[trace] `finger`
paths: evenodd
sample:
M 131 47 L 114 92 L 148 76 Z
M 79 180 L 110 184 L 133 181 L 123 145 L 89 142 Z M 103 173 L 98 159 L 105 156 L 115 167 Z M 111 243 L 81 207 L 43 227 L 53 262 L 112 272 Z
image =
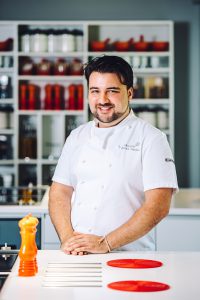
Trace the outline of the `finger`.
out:
M 78 252 L 76 251 L 71 251 L 71 254 L 74 255 L 78 255 Z
M 82 252 L 85 254 L 89 254 L 87 253 L 90 252 L 88 247 L 79 247 L 74 250 L 79 253 Z

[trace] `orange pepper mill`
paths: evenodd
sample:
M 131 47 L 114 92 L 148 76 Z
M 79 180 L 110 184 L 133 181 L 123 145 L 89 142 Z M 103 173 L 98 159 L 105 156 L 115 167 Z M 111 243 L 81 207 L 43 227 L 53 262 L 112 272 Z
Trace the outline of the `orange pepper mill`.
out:
M 36 239 L 36 234 L 37 230 L 36 228 L 39 222 L 38 219 L 29 214 L 19 221 L 20 232 L 21 236 L 21 244 L 19 253 L 20 261 L 19 269 L 18 274 L 20 276 L 34 276 L 37 272 L 38 270 L 36 257 L 37 255 L 37 247 L 35 237 Z

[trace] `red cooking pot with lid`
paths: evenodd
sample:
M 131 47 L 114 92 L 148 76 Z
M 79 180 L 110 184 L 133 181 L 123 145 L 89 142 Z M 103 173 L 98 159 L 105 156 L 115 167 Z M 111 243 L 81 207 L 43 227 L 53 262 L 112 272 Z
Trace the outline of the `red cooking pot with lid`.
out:
M 155 51 L 168 51 L 169 49 L 169 42 L 167 41 L 156 41 L 152 42 L 152 50 Z
M 139 41 L 134 43 L 134 50 L 137 51 L 141 51 L 141 52 L 145 51 L 149 51 L 151 46 L 151 43 L 144 40 L 144 36 L 142 35 L 140 35 L 140 37 Z
M 103 51 L 107 50 L 108 44 L 110 40 L 108 37 L 106 40 L 102 41 L 92 41 L 90 44 L 91 51 Z
M 129 51 L 133 49 L 134 39 L 132 38 L 126 41 L 116 41 L 114 44 L 115 49 L 118 51 Z

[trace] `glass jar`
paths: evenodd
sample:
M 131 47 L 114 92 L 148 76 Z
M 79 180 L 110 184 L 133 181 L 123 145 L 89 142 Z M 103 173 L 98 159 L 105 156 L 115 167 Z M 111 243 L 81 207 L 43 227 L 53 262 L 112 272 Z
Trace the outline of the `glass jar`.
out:
M 58 36 L 60 49 L 58 49 L 62 52 L 71 52 L 75 51 L 75 39 L 74 35 L 70 32 L 66 30 L 62 30 L 64 31 L 60 31 L 60 32 L 59 36 Z
M 31 36 L 30 43 L 31 47 L 30 48 L 31 52 L 46 52 L 47 50 L 47 35 L 43 32 L 40 30 L 37 30 L 33 31 Z

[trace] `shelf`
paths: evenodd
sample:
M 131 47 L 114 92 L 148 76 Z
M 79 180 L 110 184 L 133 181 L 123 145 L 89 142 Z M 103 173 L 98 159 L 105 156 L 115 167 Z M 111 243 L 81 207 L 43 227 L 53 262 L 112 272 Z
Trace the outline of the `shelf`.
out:
M 133 68 L 134 74 L 150 74 L 154 75 L 154 74 L 158 75 L 167 74 L 171 71 L 170 68 Z
M 63 58 L 70 57 L 80 57 L 84 56 L 84 52 L 18 52 L 18 56 L 20 57 L 23 56 L 28 57 L 26 56 L 31 57 L 65 57 Z
M 13 157 L 16 159 L 0 160 L 1 169 L 7 165 L 12 171 L 15 186 L 34 179 L 35 184 L 40 185 L 48 181 L 53 168 L 57 163 L 57 157 L 66 138 L 75 127 L 89 121 L 89 109 L 87 95 L 87 82 L 84 76 L 54 76 L 41 76 L 37 75 L 25 76 L 19 74 L 26 59 L 30 58 L 36 68 L 43 58 L 54 64 L 59 58 L 63 58 L 71 66 L 76 58 L 84 64 L 94 57 L 105 55 L 113 55 L 122 57 L 128 61 L 133 68 L 135 77 L 134 88 L 137 96 L 145 95 L 147 97 L 159 95 L 164 95 L 170 99 L 149 99 L 135 98 L 130 101 L 130 105 L 135 111 L 156 112 L 165 111 L 168 115 L 167 129 L 162 131 L 167 134 L 173 153 L 174 133 L 174 63 L 173 21 L 99 21 L 12 21 L 0 22 L 0 29 L 13 38 L 14 51 L 0 52 L 0 57 L 8 57 L 5 64 L 3 58 L 1 66 L 13 66 L 8 68 L 0 67 L 0 75 L 6 73 L 11 78 L 12 92 L 12 99 L 0 99 L 0 107 L 7 104 L 14 108 L 14 112 L 9 115 L 9 121 L 14 121 L 14 128 L 0 129 L 0 134 L 8 135 L 7 139 L 12 139 Z M 64 28 L 81 30 L 83 34 L 81 43 L 78 51 L 62 52 L 24 52 L 20 50 L 21 42 L 21 36 L 25 27 L 31 29 L 50 29 L 55 30 Z M 143 33 L 145 40 L 152 41 L 155 35 L 158 40 L 169 41 L 169 51 L 147 51 L 143 52 L 133 51 L 89 51 L 90 41 L 103 41 L 110 37 L 110 43 L 117 41 L 127 41 L 133 38 L 136 42 Z M 60 93 L 54 88 L 46 89 L 48 83 L 50 87 L 57 83 L 62 86 L 63 99 L 67 100 L 71 92 L 73 96 L 69 99 L 76 99 L 77 93 L 82 93 L 84 98 L 82 107 L 76 103 L 69 103 L 69 107 L 81 107 L 85 109 L 79 110 L 20 110 L 19 107 L 33 107 L 29 103 L 35 99 L 39 99 L 36 107 L 44 107 L 46 98 L 55 100 L 55 92 Z M 163 92 L 159 94 L 156 89 L 160 87 L 158 82 L 162 82 Z M 28 155 L 38 158 L 32 159 L 28 158 L 24 159 L 19 158 L 19 152 L 21 157 Z M 53 101 L 47 107 L 57 107 Z M 69 85 L 75 85 L 75 89 L 69 89 Z M 83 90 L 76 88 L 81 83 Z M 30 88 L 31 84 L 35 85 L 37 89 Z M 67 107 L 66 103 L 62 103 L 62 107 Z M 52 153 L 53 157 L 47 157 Z M 21 86 L 24 81 L 25 87 Z M 30 153 L 33 148 L 34 154 Z M 54 146 L 49 145 L 54 142 Z M 21 148 L 25 151 L 20 152 Z M 25 128 L 29 128 L 26 132 Z
M 11 73 L 15 70 L 13 68 L 0 68 L 0 73 Z
M 35 166 L 38 162 L 38 160 L 37 159 L 33 159 L 28 157 L 23 159 L 19 159 L 16 161 L 20 164 L 24 164 L 27 165 L 31 164 L 32 166 L 34 164 Z
M 15 134 L 15 133 L 14 129 L 0 129 L 0 135 L 11 135 Z
M 53 76 L 54 75 L 50 76 L 41 76 L 37 75 L 31 76 L 22 76 L 20 75 L 18 76 L 19 80 L 28 81 L 69 81 L 67 80 L 72 81 L 78 81 L 83 80 L 83 76 Z
M 17 162 L 16 161 L 12 159 L 7 159 L 9 160 L 5 159 L 7 160 L 3 159 L 4 160 L 0 159 L 0 166 L 3 165 L 13 165 Z
M 14 104 L 14 99 L 1 99 L 0 97 L 0 104 Z
M 50 115 L 58 115 L 58 113 L 61 117 L 61 115 L 66 116 L 64 115 L 82 116 L 84 112 L 83 110 L 19 110 L 17 111 L 18 115 Z
M 14 52 L 12 51 L 0 51 L 0 56 L 13 56 L 14 54 Z
M 136 105 L 134 104 L 139 105 L 137 104 L 146 105 L 152 105 L 152 104 L 156 105 L 154 104 L 158 105 L 165 104 L 169 105 L 170 103 L 170 99 L 134 99 L 130 101 L 131 106 L 132 105 Z
M 89 53 L 88 51 L 88 56 L 94 56 L 109 55 L 128 56 L 137 56 L 158 57 L 168 57 L 170 56 L 170 52 L 169 51 L 157 52 L 144 52 L 128 51 L 124 52 L 110 51 L 98 51 L 94 52 L 90 51 Z

